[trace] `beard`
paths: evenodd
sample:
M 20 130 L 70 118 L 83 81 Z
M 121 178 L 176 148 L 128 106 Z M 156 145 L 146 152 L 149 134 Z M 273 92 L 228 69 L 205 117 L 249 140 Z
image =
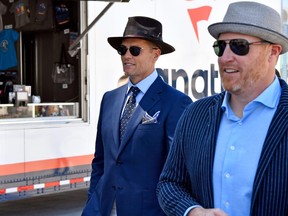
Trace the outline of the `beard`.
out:
M 240 77 L 237 79 L 233 78 L 235 79 L 227 78 L 223 78 L 222 83 L 223 88 L 227 91 L 232 94 L 238 94 L 243 91 L 249 89 L 253 88 L 254 83 L 255 85 L 255 80 L 251 77 L 250 76 L 248 77 L 240 78 Z

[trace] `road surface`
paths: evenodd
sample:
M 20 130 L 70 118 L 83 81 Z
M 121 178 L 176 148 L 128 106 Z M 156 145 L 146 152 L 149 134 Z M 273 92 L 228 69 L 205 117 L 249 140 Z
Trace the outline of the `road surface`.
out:
M 66 192 L 57 193 L 22 199 L 20 200 L 9 201 L 0 203 L 0 215 L 3 216 L 64 216 L 80 216 L 83 208 L 85 204 L 87 196 L 87 188 L 83 189 L 79 189 Z

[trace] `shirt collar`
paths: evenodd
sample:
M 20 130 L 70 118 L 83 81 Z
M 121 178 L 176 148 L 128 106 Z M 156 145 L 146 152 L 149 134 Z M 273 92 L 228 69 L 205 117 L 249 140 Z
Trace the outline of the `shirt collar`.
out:
M 252 101 L 249 104 L 253 102 L 257 102 L 261 103 L 266 106 L 270 108 L 275 108 L 278 104 L 280 98 L 281 92 L 281 88 L 279 80 L 276 76 L 274 80 L 257 98 L 256 98 Z M 229 102 L 231 95 L 230 93 L 226 91 L 225 93 L 224 100 L 223 100 L 221 108 L 225 111 L 225 110 L 229 110 L 228 107 L 230 106 L 229 103 Z
M 275 108 L 278 104 L 280 98 L 281 92 L 281 88 L 280 83 L 278 78 L 276 77 L 270 86 L 264 90 L 264 92 L 259 95 L 254 101 L 259 102 L 266 106 L 270 108 Z
M 133 85 L 131 81 L 130 80 L 129 78 L 127 92 L 128 93 L 130 88 L 133 86 L 137 86 L 141 91 L 144 95 L 148 89 L 157 78 L 158 76 L 158 72 L 157 74 L 156 68 L 151 74 L 141 81 L 135 85 Z

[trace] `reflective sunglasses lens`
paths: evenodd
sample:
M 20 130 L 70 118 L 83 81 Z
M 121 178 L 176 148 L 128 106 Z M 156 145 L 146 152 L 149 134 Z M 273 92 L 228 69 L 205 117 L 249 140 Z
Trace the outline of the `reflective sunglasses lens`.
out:
M 226 45 L 226 42 L 223 40 L 217 40 L 219 41 L 215 41 L 213 45 L 214 51 L 217 56 L 220 57 L 223 55 Z
M 248 54 L 249 50 L 249 42 L 247 40 L 243 39 L 234 39 L 229 42 L 231 50 L 236 54 L 242 56 Z
M 120 45 L 117 50 L 118 54 L 122 56 L 126 54 L 127 50 L 128 50 L 127 47 L 126 47 L 122 45 Z
M 141 48 L 136 46 L 131 46 L 129 49 L 129 50 L 131 54 L 131 55 L 136 56 L 138 56 L 140 54 Z

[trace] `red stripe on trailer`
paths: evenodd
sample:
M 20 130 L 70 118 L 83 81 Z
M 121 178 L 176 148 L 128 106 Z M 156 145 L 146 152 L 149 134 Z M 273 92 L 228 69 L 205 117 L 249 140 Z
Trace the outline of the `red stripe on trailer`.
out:
M 44 187 L 39 187 L 42 183 L 38 184 L 29 185 L 14 187 L 12 188 L 0 189 L 0 195 L 3 195 L 8 193 L 12 193 L 26 191 L 35 190 L 40 188 L 46 188 L 58 186 L 61 186 L 61 182 L 63 182 L 63 180 L 59 181 L 49 182 L 43 183 L 43 186 Z M 68 180 L 64 180 L 67 181 L 67 184 L 72 184 L 86 182 L 90 180 L 90 177 L 84 177 L 80 178 L 75 178 Z M 34 186 L 36 185 L 36 187 Z
M 71 179 L 70 182 L 71 184 L 75 183 L 79 183 L 84 182 L 84 178 L 74 178 L 76 179 Z
M 93 158 L 93 154 L 88 155 L 77 156 L 62 158 L 58 158 L 43 160 L 34 161 L 17 163 L 13 164 L 8 164 L 0 165 L 0 170 L 1 176 L 12 175 L 22 173 L 34 172 L 46 170 L 62 168 L 69 167 L 85 165 L 91 164 L 91 162 Z
M 0 189 L 0 194 L 5 194 L 6 193 L 6 189 Z
M 49 182 L 45 183 L 45 188 L 50 187 L 59 186 L 60 185 L 60 181 L 56 181 L 58 182 Z
M 34 185 L 29 185 L 25 186 L 19 186 L 17 189 L 18 192 L 26 191 L 33 190 L 34 189 Z

